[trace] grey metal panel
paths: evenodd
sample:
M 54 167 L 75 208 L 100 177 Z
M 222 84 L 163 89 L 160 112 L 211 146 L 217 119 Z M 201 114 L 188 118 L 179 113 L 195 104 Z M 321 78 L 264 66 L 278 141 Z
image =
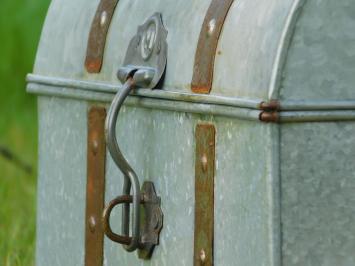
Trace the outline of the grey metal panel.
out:
M 161 197 L 164 216 L 164 227 L 160 239 L 160 244 L 156 249 L 151 261 L 145 262 L 139 259 L 135 253 L 128 253 L 120 246 L 106 239 L 105 244 L 105 265 L 150 265 L 192 265 L 193 254 L 194 184 L 194 122 L 191 115 L 179 113 L 124 107 L 120 116 L 117 129 L 120 146 L 137 173 L 141 182 L 148 180 L 154 181 L 158 195 Z M 110 159 L 108 163 L 106 198 L 108 200 L 122 193 L 123 178 L 116 166 Z M 112 217 L 113 225 L 121 219 Z M 117 223 L 115 229 L 119 232 L 119 227 Z
M 215 265 L 245 265 L 276 266 L 280 265 L 280 217 L 278 199 L 279 195 L 278 164 L 278 126 L 245 121 L 232 120 L 227 118 L 216 118 L 217 134 L 215 192 Z
M 293 2 L 298 0 L 269 0 L 265 1 L 255 0 L 236 0 L 232 6 L 227 18 L 221 36 L 218 49 L 221 53 L 216 56 L 213 93 L 233 96 L 269 99 L 269 85 L 271 81 L 272 73 L 274 65 L 277 59 L 279 44 L 281 40 L 285 24 L 291 11 Z
M 129 254 L 121 247 L 110 241 L 105 241 L 105 265 L 114 265 L 120 263 L 124 265 L 192 265 L 193 259 L 194 193 L 194 156 L 195 152 L 194 129 L 199 120 L 214 123 L 217 129 L 216 179 L 215 240 L 215 265 L 274 265 L 278 265 L 280 255 L 279 244 L 279 226 L 278 205 L 274 203 L 274 197 L 277 198 L 277 162 L 273 161 L 274 143 L 270 136 L 277 126 L 212 117 L 128 107 L 124 107 L 118 123 L 118 138 L 123 151 L 142 180 L 154 180 L 158 193 L 162 198 L 162 207 L 164 214 L 164 226 L 161 236 L 161 241 L 151 261 L 145 262 L 140 261 L 135 254 Z M 121 193 L 122 177 L 111 159 L 108 161 L 107 184 L 107 201 Z M 118 231 L 120 218 L 113 216 L 113 223 Z M 249 146 L 248 141 L 254 141 L 263 145 Z M 270 141 L 262 141 L 267 137 Z
M 101 74 L 90 75 L 85 72 L 84 67 L 85 49 L 92 18 L 96 10 L 98 0 L 53 0 L 48 15 L 41 39 L 34 72 L 42 75 L 89 80 L 99 80 L 118 85 L 116 74 L 118 67 L 122 65 L 125 52 L 131 37 L 135 34 L 137 26 L 155 12 L 162 12 L 163 20 L 169 32 L 168 37 L 169 50 L 167 71 L 165 81 L 165 89 L 180 91 L 190 91 L 194 56 L 203 20 L 209 5 L 209 1 L 199 0 L 186 0 L 182 1 L 168 0 L 151 0 L 147 2 L 124 0 L 120 0 L 113 18 L 109 32 L 105 52 L 103 68 Z M 219 52 L 216 59 L 213 94 L 267 99 L 272 70 L 277 58 L 277 54 L 282 34 L 294 0 L 273 0 L 267 1 L 251 0 L 239 0 L 234 2 L 227 17 L 218 48 Z
M 304 6 L 298 21 L 296 27 L 289 51 L 283 75 L 283 81 L 281 87 L 280 98 L 297 100 L 304 99 L 327 99 L 334 100 L 355 99 L 355 91 L 354 87 L 355 81 L 355 66 L 354 62 L 355 54 L 355 37 L 354 33 L 355 25 L 355 2 L 352 0 L 335 1 L 331 0 L 322 0 L 320 1 L 307 1 Z
M 355 239 L 354 235 L 355 229 L 355 196 L 354 192 L 355 186 L 355 168 L 354 161 L 355 155 L 354 142 L 355 122 L 346 123 L 307 123 L 282 125 L 281 130 L 281 170 L 282 196 L 283 264 L 289 266 L 350 266 L 355 265 Z
M 65 100 L 48 97 L 39 97 L 39 165 L 37 214 L 37 244 L 36 265 L 41 266 L 84 265 L 84 258 L 85 201 L 86 195 L 86 133 L 86 103 L 81 101 Z

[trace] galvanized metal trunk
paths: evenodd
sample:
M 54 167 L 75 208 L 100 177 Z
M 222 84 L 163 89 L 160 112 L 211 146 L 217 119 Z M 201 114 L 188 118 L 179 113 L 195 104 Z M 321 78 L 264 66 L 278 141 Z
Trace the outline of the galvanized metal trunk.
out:
M 328 0 L 309 1 L 295 0 L 213 0 L 182 0 L 118 1 L 92 0 L 53 0 L 43 30 L 33 74 L 28 75 L 28 92 L 38 94 L 39 122 L 39 162 L 36 265 L 199 265 L 205 261 L 205 265 L 277 266 L 282 265 L 342 266 L 355 265 L 355 203 L 355 148 L 355 60 L 355 2 L 351 0 L 336 1 Z M 117 137 L 123 152 L 142 181 L 153 181 L 164 215 L 159 242 L 150 260 L 142 260 L 104 236 L 102 222 L 98 216 L 109 201 L 122 193 L 123 176 L 104 146 L 104 126 L 105 110 L 122 86 L 115 74 L 123 64 L 127 48 L 139 25 L 156 12 L 160 13 L 166 29 L 168 49 L 165 78 L 155 90 L 137 89 L 128 98 L 118 118 Z M 111 219 L 113 230 L 120 231 L 121 213 L 118 208 Z M 205 236 L 200 242 L 199 231 Z

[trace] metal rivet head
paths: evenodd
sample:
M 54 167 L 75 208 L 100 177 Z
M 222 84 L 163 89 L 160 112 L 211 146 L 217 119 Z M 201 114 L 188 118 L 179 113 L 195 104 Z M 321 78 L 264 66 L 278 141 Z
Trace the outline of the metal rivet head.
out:
M 89 228 L 92 233 L 96 232 L 95 231 L 96 223 L 95 217 L 92 216 L 90 217 L 88 223 L 89 221 Z
M 95 156 L 98 152 L 99 144 L 97 140 L 95 138 L 92 142 L 92 151 Z
M 104 26 L 106 24 L 107 20 L 107 13 L 108 12 L 104 11 L 101 13 L 100 22 L 100 26 Z
M 203 264 L 206 260 L 206 254 L 204 249 L 203 248 L 200 252 L 200 260 Z
M 208 23 L 207 30 L 208 36 L 212 36 L 214 34 L 216 27 L 216 21 L 217 20 L 213 19 Z
M 203 170 L 205 173 L 207 170 L 208 162 L 207 155 L 205 154 L 203 154 L 201 158 L 202 171 Z

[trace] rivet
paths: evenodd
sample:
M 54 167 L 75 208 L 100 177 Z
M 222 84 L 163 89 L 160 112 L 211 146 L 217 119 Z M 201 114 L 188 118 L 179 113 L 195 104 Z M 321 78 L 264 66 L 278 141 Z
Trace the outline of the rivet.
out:
M 93 233 L 95 232 L 96 222 L 94 215 L 93 217 L 92 215 L 89 219 L 89 228 L 92 233 Z
M 107 12 L 105 11 L 104 10 L 101 14 L 100 21 L 100 25 L 101 27 L 105 25 L 107 20 Z
M 97 140 L 95 138 L 92 142 L 92 151 L 95 156 L 98 152 L 99 144 Z
M 201 163 L 203 172 L 206 172 L 207 170 L 208 162 L 207 155 L 205 154 L 203 154 L 201 158 Z
M 200 252 L 200 260 L 203 264 L 206 260 L 206 254 L 204 249 L 203 248 Z
M 217 20 L 213 19 L 208 23 L 207 30 L 208 36 L 212 36 L 214 33 L 216 26 L 216 21 Z

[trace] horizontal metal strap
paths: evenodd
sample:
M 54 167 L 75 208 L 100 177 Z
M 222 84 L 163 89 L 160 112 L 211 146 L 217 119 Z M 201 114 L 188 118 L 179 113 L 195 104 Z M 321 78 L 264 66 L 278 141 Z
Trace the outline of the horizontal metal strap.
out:
M 155 90 L 140 89 L 135 92 L 134 95 L 143 97 L 159 99 L 189 102 L 222 105 L 254 109 L 259 109 L 262 100 L 256 99 L 248 99 L 234 98 L 216 95 L 204 95 L 192 93 L 188 93 L 173 91 L 155 89 Z M 52 77 L 30 74 L 27 77 L 27 82 L 57 87 L 75 88 L 90 91 L 109 93 L 115 94 L 122 85 L 115 85 L 102 82 L 95 82 L 61 78 Z
M 258 121 L 260 117 L 262 100 L 252 100 L 237 98 L 230 98 L 222 96 L 193 94 L 160 90 L 150 90 L 140 89 L 130 96 L 125 104 L 129 106 L 135 106 L 144 108 L 211 115 L 237 118 L 247 120 Z M 277 113 L 277 122 L 281 123 L 296 122 L 346 121 L 355 120 L 355 100 L 289 100 L 279 102 Z M 35 75 L 28 75 L 27 80 L 29 83 L 27 87 L 27 91 L 34 94 L 67 98 L 99 102 L 111 102 L 115 94 L 122 86 L 104 83 L 74 80 L 68 79 L 47 77 Z
M 251 109 L 211 104 L 197 103 L 191 103 L 179 101 L 149 98 L 133 96 L 129 96 L 125 103 L 126 106 L 135 106 L 143 108 L 181 112 L 219 116 L 238 118 L 240 119 L 258 121 L 259 117 L 260 111 Z M 43 85 L 30 83 L 27 87 L 27 92 L 40 95 L 74 99 L 99 102 L 103 102 L 110 103 L 113 99 L 114 95 L 110 93 L 97 92 L 63 87 L 51 87 L 47 85 Z

